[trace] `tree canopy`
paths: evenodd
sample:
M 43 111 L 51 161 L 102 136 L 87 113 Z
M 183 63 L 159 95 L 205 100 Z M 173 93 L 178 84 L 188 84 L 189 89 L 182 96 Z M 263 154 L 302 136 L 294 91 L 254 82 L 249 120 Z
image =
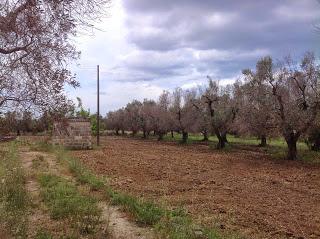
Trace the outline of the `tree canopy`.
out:
M 66 84 L 76 88 L 79 84 L 68 68 L 70 62 L 78 59 L 79 54 L 72 42 L 71 38 L 74 37 L 79 29 L 87 29 L 93 26 L 92 24 L 104 14 L 104 6 L 109 3 L 109 0 L 79 0 L 59 1 L 17 0 L 9 0 L 0 2 L 0 111 L 10 110 L 14 107 L 23 106 L 24 109 L 35 106 L 39 109 L 50 109 L 54 110 L 68 107 L 71 103 L 64 94 L 63 89 Z

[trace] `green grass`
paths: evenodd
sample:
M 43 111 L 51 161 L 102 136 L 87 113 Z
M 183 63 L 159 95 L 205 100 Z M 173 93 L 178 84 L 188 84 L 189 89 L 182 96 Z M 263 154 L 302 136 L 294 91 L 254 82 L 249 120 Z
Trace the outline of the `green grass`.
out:
M 117 205 L 122 207 L 124 211 L 129 212 L 135 219 L 137 223 L 149 226 L 153 226 L 162 238 L 179 239 L 209 239 L 232 238 L 230 237 L 223 237 L 216 229 L 212 228 L 210 229 L 194 224 L 191 218 L 184 210 L 180 208 L 175 210 L 170 210 L 159 206 L 155 203 L 134 197 L 124 193 L 116 192 L 110 188 L 107 188 L 106 192 L 112 203 L 112 204 Z
M 113 205 L 120 205 L 126 211 L 132 214 L 137 222 L 140 224 L 152 226 L 159 222 L 164 215 L 165 214 L 165 210 L 159 207 L 155 204 L 151 202 L 145 201 L 141 199 L 138 199 L 129 195 L 113 191 L 111 188 L 107 188 L 106 193 L 109 198 L 110 198 Z
M 21 163 L 16 150 L 17 147 L 14 142 L 6 145 L 8 150 L 4 151 L 1 151 L 0 160 L 0 222 L 13 236 L 18 238 L 22 238 L 26 237 L 27 223 L 27 215 L 29 206 L 28 201 L 29 201 L 27 192 L 25 186 L 25 173 L 21 166 Z
M 287 145 L 285 141 L 281 137 L 268 139 L 268 146 L 260 149 L 263 150 L 274 159 L 285 159 L 287 152 Z M 255 137 L 236 137 L 232 135 L 227 135 L 228 143 L 223 151 L 228 151 L 239 148 L 239 146 L 250 146 L 255 147 L 260 144 L 260 140 Z M 320 163 L 320 152 L 313 151 L 309 150 L 307 144 L 301 141 L 297 141 L 298 158 L 299 160 L 311 163 Z M 189 134 L 189 139 L 188 137 L 187 145 L 194 144 L 202 142 L 203 136 L 200 134 Z M 181 142 L 181 134 L 174 133 L 174 138 L 172 138 L 170 134 L 165 135 L 163 139 L 164 141 L 177 142 L 177 143 Z M 210 148 L 215 149 L 218 142 L 217 136 L 210 136 L 208 144 Z M 150 138 L 154 138 L 151 135 Z
M 36 239 L 53 239 L 53 236 L 48 232 L 44 230 L 39 230 L 36 235 L 35 238 Z
M 258 138 L 254 137 L 237 137 L 233 135 L 228 135 L 227 138 L 229 144 L 236 144 L 249 145 L 256 146 L 260 144 L 260 140 Z M 270 138 L 272 139 L 268 139 L 268 144 L 271 146 L 277 146 L 282 148 L 286 148 L 287 146 L 285 141 L 281 138 Z M 202 141 L 203 137 L 201 134 L 189 134 L 188 143 L 198 143 Z M 174 138 L 171 137 L 171 133 L 164 136 L 164 141 L 172 141 L 177 142 L 181 141 L 182 134 L 174 133 Z M 307 145 L 303 142 L 298 142 L 297 146 L 299 151 L 300 150 L 304 150 L 308 149 Z M 216 136 L 210 136 L 209 139 L 209 143 L 218 143 L 218 140 Z
M 82 163 L 78 160 L 70 156 L 67 152 L 67 151 L 62 148 L 55 148 L 54 153 L 55 151 L 58 161 L 67 165 L 70 171 L 76 178 L 80 183 L 89 185 L 91 190 L 95 191 L 99 190 L 103 188 L 105 183 L 105 180 L 97 177 L 90 171 L 86 169 Z
M 73 227 L 77 228 L 82 234 L 87 234 L 94 233 L 100 224 L 101 211 L 98 206 L 97 202 L 94 198 L 80 194 L 77 189 L 75 185 L 60 177 L 53 175 L 48 174 L 44 174 L 39 176 L 39 180 L 41 187 L 41 195 L 43 198 L 46 205 L 48 206 L 50 214 L 53 219 L 68 219 Z

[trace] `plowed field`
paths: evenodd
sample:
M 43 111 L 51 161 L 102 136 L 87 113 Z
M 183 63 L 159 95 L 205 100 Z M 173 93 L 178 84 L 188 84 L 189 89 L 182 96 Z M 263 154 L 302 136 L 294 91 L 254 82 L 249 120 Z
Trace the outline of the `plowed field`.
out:
M 205 224 L 218 226 L 223 230 L 234 231 L 249 238 L 320 238 L 320 166 L 307 164 L 302 162 L 277 161 L 269 159 L 265 154 L 257 149 L 219 152 L 219 151 L 209 149 L 207 145 L 192 145 L 184 146 L 173 143 L 166 143 L 117 137 L 107 137 L 102 140 L 102 149 L 87 151 L 77 151 L 73 153 L 98 174 L 108 176 L 113 187 L 119 190 L 158 201 L 172 207 L 181 206 L 185 207 L 195 220 Z

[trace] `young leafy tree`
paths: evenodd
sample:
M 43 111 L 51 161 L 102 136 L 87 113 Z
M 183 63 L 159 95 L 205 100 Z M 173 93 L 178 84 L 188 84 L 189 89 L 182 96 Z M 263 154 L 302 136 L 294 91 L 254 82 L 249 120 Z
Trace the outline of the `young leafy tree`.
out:
M 76 98 L 78 103 L 76 109 L 75 107 L 74 111 L 75 109 L 74 116 L 84 118 L 89 118 L 90 116 L 90 111 L 89 109 L 87 110 L 84 109 L 81 98 L 78 97 Z

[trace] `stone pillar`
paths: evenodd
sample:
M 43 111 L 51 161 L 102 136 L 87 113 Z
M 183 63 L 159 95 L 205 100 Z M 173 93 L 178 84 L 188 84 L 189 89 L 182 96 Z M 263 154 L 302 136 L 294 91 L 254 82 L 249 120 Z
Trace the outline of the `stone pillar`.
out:
M 53 124 L 52 142 L 56 145 L 61 145 L 67 148 L 72 149 L 92 149 L 91 126 L 89 119 L 81 118 L 67 118 L 69 119 L 64 119 L 60 121 L 55 121 Z

